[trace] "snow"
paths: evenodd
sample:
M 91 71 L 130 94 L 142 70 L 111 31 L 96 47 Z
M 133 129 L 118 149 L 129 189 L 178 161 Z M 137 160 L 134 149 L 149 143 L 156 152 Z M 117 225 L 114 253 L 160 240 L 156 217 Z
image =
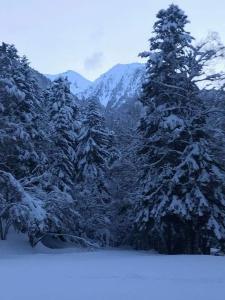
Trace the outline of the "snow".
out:
M 225 288 L 225 278 L 224 257 L 210 256 L 187 256 L 183 255 L 175 256 L 159 255 L 151 252 L 124 250 L 109 250 L 89 251 L 74 249 L 62 249 L 54 250 L 46 248 L 39 244 L 35 249 L 31 249 L 21 234 L 6 241 L 0 241 L 0 260 L 1 270 L 0 274 L 1 290 L 1 299 L 8 300 L 93 300 L 193 300 L 224 300 Z
M 73 71 L 69 71 L 59 74 L 54 75 L 50 75 L 46 74 L 46 77 L 53 81 L 61 76 L 63 77 L 67 77 L 71 84 L 70 88 L 72 93 L 76 95 L 79 99 L 98 98 L 102 105 L 106 107 L 109 102 L 111 107 L 116 108 L 125 103 L 127 99 L 137 96 L 138 90 L 140 90 L 144 76 L 145 70 L 145 64 L 137 63 L 132 63 L 130 64 L 120 64 L 116 65 L 92 82 L 86 79 L 79 74 Z
M 179 118 L 177 115 L 171 114 L 169 116 L 164 118 L 162 126 L 166 129 L 169 128 L 170 130 L 179 129 L 180 132 L 182 130 L 184 126 L 184 122 L 183 119 Z
M 135 63 L 129 64 L 120 64 L 116 65 L 93 82 L 93 83 L 84 93 L 84 97 L 97 97 L 100 101 L 102 105 L 106 107 L 110 102 L 110 106 L 114 108 L 119 106 L 126 101 L 127 98 L 131 98 L 137 95 L 137 91 L 141 89 L 141 85 L 144 77 L 145 68 L 145 64 Z
M 78 73 L 70 70 L 66 71 L 66 72 L 54 75 L 46 74 L 45 75 L 46 77 L 52 81 L 53 81 L 59 78 L 59 77 L 63 77 L 63 78 L 67 77 L 68 80 L 71 84 L 70 89 L 73 94 L 78 94 L 85 90 L 91 85 L 91 81 L 88 80 Z

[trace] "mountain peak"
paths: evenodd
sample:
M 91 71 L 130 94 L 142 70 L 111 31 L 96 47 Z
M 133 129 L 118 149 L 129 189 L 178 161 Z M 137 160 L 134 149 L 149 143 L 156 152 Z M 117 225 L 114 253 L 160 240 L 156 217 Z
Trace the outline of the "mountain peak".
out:
M 67 77 L 71 84 L 71 92 L 75 94 L 79 99 L 92 97 L 94 98 L 98 98 L 101 104 L 108 108 L 115 108 L 121 105 L 126 102 L 126 100 L 137 96 L 141 88 L 142 83 L 145 71 L 145 64 L 137 63 L 131 63 L 129 64 L 118 64 L 114 66 L 109 70 L 96 79 L 94 82 L 89 81 L 78 73 L 72 70 L 67 70 L 66 72 L 55 75 L 46 75 L 50 80 L 54 80 L 61 76 L 63 77 Z
M 67 77 L 71 84 L 71 92 L 75 94 L 75 95 L 82 92 L 86 89 L 91 85 L 91 81 L 90 81 L 78 73 L 72 70 L 68 70 L 62 73 L 53 75 L 49 74 L 46 74 L 44 75 L 52 81 L 60 77 Z
M 140 68 L 142 69 L 144 65 L 145 64 L 139 63 L 132 63 L 128 64 L 117 64 L 111 68 L 106 72 L 100 76 L 100 77 L 105 74 L 112 72 L 120 72 L 118 71 L 123 72 L 127 72 L 128 70 L 132 71 L 136 70 Z
M 136 96 L 139 91 L 140 91 L 145 71 L 145 65 L 140 63 L 132 63 L 130 64 L 118 64 L 114 66 L 108 71 L 103 74 L 93 82 L 90 86 L 85 92 L 84 97 L 95 97 L 99 99 L 102 104 L 106 107 L 116 108 L 125 102 L 127 98 L 132 98 Z

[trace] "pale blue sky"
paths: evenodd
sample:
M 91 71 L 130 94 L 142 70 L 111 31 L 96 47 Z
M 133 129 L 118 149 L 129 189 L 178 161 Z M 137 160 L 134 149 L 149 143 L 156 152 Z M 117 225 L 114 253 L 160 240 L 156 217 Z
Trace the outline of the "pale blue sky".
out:
M 81 73 L 88 78 L 93 79 L 117 63 L 127 63 L 139 61 L 137 57 L 138 53 L 148 49 L 148 39 L 151 34 L 153 24 L 155 20 L 155 15 L 160 8 L 167 8 L 171 1 L 163 0 L 41 0 L 0 0 L 0 37 L 2 41 L 15 44 L 21 54 L 26 54 L 30 61 L 32 66 L 43 73 L 58 73 L 71 69 Z M 174 0 L 172 2 L 179 5 L 187 14 L 191 22 L 188 28 L 196 38 L 206 37 L 208 31 L 218 31 L 223 41 L 225 41 L 225 0 Z

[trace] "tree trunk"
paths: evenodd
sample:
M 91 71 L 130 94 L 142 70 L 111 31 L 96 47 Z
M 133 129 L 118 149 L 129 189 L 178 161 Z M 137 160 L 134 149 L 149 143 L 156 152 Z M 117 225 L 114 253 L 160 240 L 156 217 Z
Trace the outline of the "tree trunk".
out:
M 6 240 L 7 238 L 8 232 L 11 225 L 11 222 L 7 221 L 9 222 L 6 222 L 3 234 L 3 239 Z
M 6 221 L 5 225 L 4 222 L 1 216 L 0 218 L 0 239 L 2 240 L 6 240 L 7 238 L 8 232 L 11 225 L 11 223 Z

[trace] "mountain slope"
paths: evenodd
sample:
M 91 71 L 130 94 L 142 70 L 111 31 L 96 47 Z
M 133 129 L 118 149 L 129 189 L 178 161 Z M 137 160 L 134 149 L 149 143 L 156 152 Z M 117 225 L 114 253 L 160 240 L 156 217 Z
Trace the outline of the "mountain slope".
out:
M 90 86 L 91 82 L 76 72 L 74 71 L 68 70 L 66 72 L 54 75 L 49 74 L 45 74 L 46 77 L 52 81 L 60 77 L 63 77 L 64 79 L 66 76 L 71 83 L 71 92 L 75 94 L 76 95 L 82 92 Z
M 80 100 L 85 99 L 91 98 L 95 98 L 99 99 L 100 103 L 108 109 L 114 109 L 118 108 L 122 105 L 134 98 L 137 98 L 140 92 L 145 72 L 145 65 L 138 63 L 133 63 L 129 64 L 120 64 L 116 65 L 93 82 L 89 81 L 79 74 L 73 71 L 69 71 L 59 74 L 54 75 L 46 74 L 45 76 L 52 81 L 56 79 L 61 76 L 63 77 L 67 77 L 71 84 L 71 92 L 77 96 Z
M 51 83 L 50 79 L 49 79 L 44 75 L 33 69 L 32 68 L 33 75 L 37 81 L 39 85 L 42 89 L 46 89 Z
M 145 64 L 133 63 L 131 64 L 119 64 L 115 66 L 107 72 L 102 75 L 91 84 L 87 89 L 83 91 L 79 97 L 82 95 L 84 98 L 95 97 L 99 99 L 102 105 L 108 108 L 115 108 L 119 107 L 129 99 L 137 96 L 141 89 L 141 84 L 142 84 L 145 71 Z

